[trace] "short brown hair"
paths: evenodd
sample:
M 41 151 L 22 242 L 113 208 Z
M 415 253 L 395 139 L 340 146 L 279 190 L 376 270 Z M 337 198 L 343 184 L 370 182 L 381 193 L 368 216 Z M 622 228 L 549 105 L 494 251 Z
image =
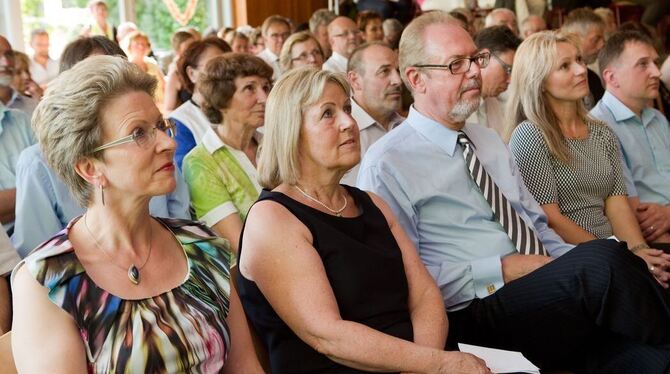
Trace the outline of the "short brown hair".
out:
M 224 41 L 216 37 L 210 37 L 191 43 L 181 56 L 177 62 L 177 73 L 184 87 L 188 92 L 193 93 L 194 87 L 194 82 L 192 82 L 188 76 L 187 71 L 187 67 L 196 67 L 202 54 L 210 47 L 216 48 L 224 53 L 232 51 L 231 50 L 230 46 Z
M 220 110 L 228 106 L 236 90 L 235 79 L 239 77 L 259 76 L 266 79 L 271 82 L 273 73 L 273 69 L 265 62 L 261 58 L 241 53 L 230 53 L 225 55 L 214 58 L 207 63 L 198 79 L 198 88 L 203 97 L 201 108 L 211 123 L 221 123 L 223 120 Z
M 289 22 L 285 17 L 278 15 L 274 15 L 267 17 L 264 21 L 261 27 L 262 33 L 263 36 L 267 36 L 267 32 L 271 25 L 278 23 L 282 23 L 286 25 L 289 29 L 290 31 L 291 27 L 291 26 Z
M 599 53 L 598 59 L 599 69 L 602 72 L 619 58 L 623 53 L 627 43 L 639 43 L 646 44 L 652 47 L 654 47 L 652 39 L 646 35 L 638 31 L 630 30 L 626 30 L 624 31 L 618 31 L 611 35 Z
M 365 32 L 366 25 L 373 20 L 377 19 L 383 22 L 382 16 L 378 13 L 374 11 L 369 10 L 365 10 L 358 13 L 356 20 L 357 25 L 360 31 Z
M 197 37 L 192 33 L 191 32 L 184 30 L 178 30 L 172 35 L 171 40 L 171 45 L 174 52 L 178 51 L 181 45 L 185 42 L 191 39 L 195 39 Z
M 59 67 L 59 74 L 71 68 L 77 63 L 95 53 L 106 55 L 126 57 L 125 52 L 115 43 L 106 37 L 98 35 L 97 36 L 87 37 L 81 37 L 69 43 L 65 48 L 61 55 Z

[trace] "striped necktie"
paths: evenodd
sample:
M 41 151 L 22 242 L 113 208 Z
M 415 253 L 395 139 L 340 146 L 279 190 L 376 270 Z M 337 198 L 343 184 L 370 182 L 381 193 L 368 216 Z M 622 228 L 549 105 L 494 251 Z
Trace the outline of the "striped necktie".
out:
M 474 152 L 474 145 L 463 131 L 459 131 L 457 139 L 458 143 L 463 147 L 463 154 L 470 173 L 473 179 L 478 186 L 483 195 L 491 207 L 494 215 L 498 220 L 514 244 L 518 251 L 522 254 L 530 254 L 547 255 L 545 249 L 533 230 L 527 226 L 523 220 L 517 213 L 481 164 Z

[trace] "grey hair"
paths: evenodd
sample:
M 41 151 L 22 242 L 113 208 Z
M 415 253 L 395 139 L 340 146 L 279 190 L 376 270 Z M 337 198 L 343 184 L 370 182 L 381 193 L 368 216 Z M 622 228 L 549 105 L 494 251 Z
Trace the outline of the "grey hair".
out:
M 141 91 L 153 96 L 157 83 L 156 79 L 142 71 L 139 67 L 123 58 L 116 56 L 92 56 L 76 64 L 73 68 L 62 73 L 50 83 L 44 96 L 34 112 L 32 124 L 42 151 L 50 168 L 56 172 L 69 188 L 73 196 L 81 206 L 87 206 L 90 202 L 92 189 L 90 184 L 77 174 L 75 166 L 78 161 L 87 157 L 95 157 L 91 151 L 101 144 L 101 123 L 105 107 L 112 100 L 128 92 Z
M 312 33 L 315 33 L 317 28 L 320 26 L 326 26 L 333 20 L 337 17 L 334 12 L 324 8 L 315 11 L 312 15 L 309 20 L 309 28 Z
M 265 130 L 262 146 L 259 153 L 258 164 L 259 184 L 265 188 L 272 189 L 283 183 L 296 184 L 300 176 L 299 145 L 301 128 L 305 111 L 319 100 L 323 94 L 327 83 L 334 83 L 341 87 L 347 96 L 350 96 L 350 88 L 343 74 L 322 70 L 318 70 L 312 67 L 301 67 L 291 70 L 282 76 L 272 89 L 266 103 Z
M 512 10 L 505 8 L 496 8 L 487 15 L 485 19 L 485 27 L 488 27 L 496 25 L 494 17 L 498 14 L 504 13 L 511 14 L 516 20 L 516 15 Z

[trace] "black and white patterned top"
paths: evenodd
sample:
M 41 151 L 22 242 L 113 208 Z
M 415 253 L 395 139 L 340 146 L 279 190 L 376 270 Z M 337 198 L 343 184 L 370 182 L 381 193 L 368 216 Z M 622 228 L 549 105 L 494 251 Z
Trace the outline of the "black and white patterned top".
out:
M 621 161 L 616 136 L 607 126 L 594 122 L 587 122 L 589 134 L 586 139 L 565 139 L 571 158 L 571 164 L 563 163 L 551 155 L 540 129 L 533 123 L 526 121 L 518 125 L 511 137 L 510 146 L 527 187 L 540 205 L 555 203 L 559 206 L 561 213 L 598 238 L 612 237 L 613 231 L 608 219 L 605 215 L 605 201 L 609 196 L 627 195 L 623 177 Z

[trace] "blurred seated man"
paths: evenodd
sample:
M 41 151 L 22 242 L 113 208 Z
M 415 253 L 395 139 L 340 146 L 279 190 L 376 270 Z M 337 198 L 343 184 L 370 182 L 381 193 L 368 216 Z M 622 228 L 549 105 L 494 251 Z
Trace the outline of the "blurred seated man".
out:
M 670 297 L 650 272 L 662 273 L 663 269 L 649 269 L 643 260 L 615 240 L 596 240 L 573 247 L 565 243 L 548 225 L 547 217 L 526 188 L 507 147 L 494 131 L 475 124 L 465 124 L 465 120 L 479 105 L 481 81 L 480 72 L 489 62 L 489 56 L 478 51 L 470 35 L 442 12 L 433 12 L 418 17 L 407 26 L 401 38 L 399 54 L 401 77 L 413 94 L 415 101 L 405 122 L 371 146 L 361 163 L 357 187 L 376 193 L 388 203 L 441 291 L 450 323 L 447 348 L 454 349 L 458 342 L 520 351 L 543 370 L 558 369 L 582 372 L 663 372 L 670 364 Z
M 350 56 L 353 51 L 361 42 L 361 33 L 354 21 L 347 17 L 341 16 L 334 19 L 328 26 L 328 36 L 332 51 L 332 55 L 323 65 L 323 69 L 335 72 L 346 73 L 347 69 L 347 63 Z
M 34 52 L 30 62 L 30 72 L 33 79 L 39 86 L 45 89 L 48 83 L 58 75 L 58 61 L 53 59 L 49 55 L 49 48 L 50 46 L 49 35 L 45 29 L 38 29 L 32 30 L 30 44 Z
M 524 39 L 531 35 L 540 31 L 547 30 L 547 25 L 545 19 L 537 15 L 530 15 L 522 21 L 521 26 L 521 37 Z
M 6 38 L 0 35 L 0 57 L 2 60 L 0 63 L 0 104 L 22 112 L 27 116 L 29 120 L 38 102 L 36 100 L 26 96 L 12 87 L 12 83 L 15 72 L 15 62 L 14 53 L 10 44 Z
M 506 26 L 512 30 L 515 35 L 519 35 L 519 31 L 516 16 L 514 12 L 508 9 L 504 8 L 497 8 L 492 11 L 487 15 L 485 19 L 485 23 L 484 27 L 488 27 L 502 25 Z
M 503 104 L 498 100 L 498 96 L 507 90 L 510 81 L 515 52 L 521 41 L 507 26 L 493 26 L 481 30 L 476 36 L 474 41 L 479 51 L 490 53 L 490 60 L 488 65 L 481 69 L 482 84 L 481 91 L 481 103 L 476 111 L 468 118 L 467 122 L 473 122 L 491 128 L 502 136 L 504 131 L 503 114 Z
M 590 65 L 596 62 L 599 52 L 603 47 L 605 43 L 604 34 L 605 24 L 601 18 L 588 8 L 578 8 L 569 13 L 566 21 L 560 29 L 565 33 L 574 34 L 579 40 L 581 46 L 582 60 L 586 65 Z M 599 76 L 591 67 L 587 71 L 588 84 L 590 91 L 590 95 L 585 98 L 585 104 L 587 109 L 591 109 L 602 97 L 604 93 L 604 89 Z
M 261 29 L 265 48 L 259 53 L 257 55 L 272 67 L 274 72 L 273 79 L 274 80 L 278 79 L 281 75 L 281 70 L 279 62 L 279 56 L 283 45 L 285 41 L 291 34 L 290 23 L 283 17 L 276 14 L 265 19 Z
M 392 49 L 382 42 L 374 42 L 361 45 L 353 52 L 348 64 L 347 78 L 352 89 L 351 114 L 356 121 L 360 134 L 361 158 L 371 145 L 401 123 L 405 118 L 397 114 L 401 107 L 402 82 L 398 70 L 398 55 Z M 341 182 L 348 185 L 355 186 L 359 165 L 357 164 L 347 172 Z
M 337 17 L 332 11 L 324 8 L 316 10 L 309 19 L 309 28 L 311 32 L 318 41 L 324 53 L 324 59 L 329 58 L 332 53 L 332 51 L 328 36 L 328 24 Z
M 593 116 L 607 123 L 616 133 L 620 143 L 629 198 L 647 242 L 670 242 L 670 151 L 670 129 L 667 118 L 659 111 L 649 106 L 649 102 L 659 96 L 659 79 L 658 56 L 651 39 L 640 33 L 633 31 L 623 31 L 612 35 L 601 52 L 599 62 L 606 88 L 606 92 L 591 112 Z

